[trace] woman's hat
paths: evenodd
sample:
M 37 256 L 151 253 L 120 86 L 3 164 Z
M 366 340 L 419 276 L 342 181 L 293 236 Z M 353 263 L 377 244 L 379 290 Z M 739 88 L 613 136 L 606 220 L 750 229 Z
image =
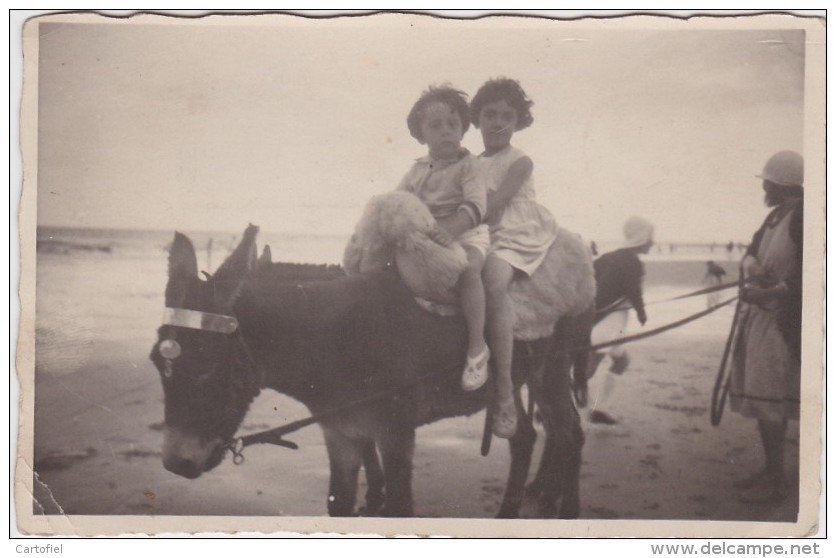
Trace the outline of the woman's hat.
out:
M 799 153 L 789 150 L 785 150 L 775 154 L 767 161 L 761 174 L 756 177 L 783 186 L 794 186 L 803 187 L 804 177 L 803 158 Z
M 653 240 L 654 226 L 647 220 L 641 217 L 636 216 L 632 216 L 624 223 L 623 230 L 625 240 L 621 247 L 626 248 L 632 248 L 642 246 Z

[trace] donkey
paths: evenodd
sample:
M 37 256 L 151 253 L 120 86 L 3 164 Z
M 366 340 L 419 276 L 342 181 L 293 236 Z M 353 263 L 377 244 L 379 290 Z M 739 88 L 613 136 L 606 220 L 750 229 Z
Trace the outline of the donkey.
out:
M 466 331 L 462 318 L 437 316 L 421 307 L 393 270 L 383 270 L 356 276 L 294 281 L 278 278 L 272 265 L 257 265 L 255 242 L 257 227 L 249 226 L 239 245 L 212 277 L 199 278 L 193 245 L 187 237 L 177 232 L 169 253 L 169 277 L 165 292 L 166 314 L 150 356 L 160 373 L 165 399 L 163 465 L 171 472 L 192 479 L 220 464 L 253 399 L 263 389 L 272 389 L 301 401 L 317 417 L 325 438 L 331 473 L 326 509 L 331 516 L 355 515 L 359 468 L 364 465 L 369 482 L 365 511 L 388 516 L 413 516 L 412 467 L 416 427 L 445 418 L 473 414 L 486 406 L 487 388 L 465 393 L 459 386 L 459 375 L 465 359 Z M 580 345 L 575 317 L 561 318 L 553 335 L 528 344 L 516 344 L 514 374 L 519 417 L 527 416 L 518 388 L 525 383 L 540 411 L 548 438 L 536 489 L 540 516 L 574 518 L 580 514 L 579 480 L 583 435 L 573 399 L 569 372 L 574 355 L 569 349 Z M 498 517 L 518 517 L 536 434 L 531 422 L 523 419 L 511 442 L 512 464 Z M 390 395 L 370 400 L 370 395 L 384 392 Z M 363 399 L 365 405 L 345 405 Z

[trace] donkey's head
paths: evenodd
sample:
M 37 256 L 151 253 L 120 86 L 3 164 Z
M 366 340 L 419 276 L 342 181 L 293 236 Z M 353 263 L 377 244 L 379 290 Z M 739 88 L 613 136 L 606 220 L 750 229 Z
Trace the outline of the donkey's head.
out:
M 165 311 L 162 325 L 150 356 L 160 373 L 165 397 L 165 423 L 163 461 L 166 469 L 188 478 L 194 478 L 218 465 L 222 461 L 226 444 L 234 435 L 255 395 L 259 392 L 262 378 L 242 336 L 233 307 L 248 274 L 256 266 L 255 237 L 259 228 L 250 225 L 244 233 L 241 243 L 220 267 L 215 275 L 203 280 L 198 276 L 196 256 L 192 243 L 186 236 L 176 232 L 169 256 L 169 276 L 165 294 Z

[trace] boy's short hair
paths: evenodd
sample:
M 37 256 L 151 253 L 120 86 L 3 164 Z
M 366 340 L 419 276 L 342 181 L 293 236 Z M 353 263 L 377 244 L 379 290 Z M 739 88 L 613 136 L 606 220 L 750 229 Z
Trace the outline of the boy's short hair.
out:
M 411 135 L 420 142 L 423 142 L 421 127 L 426 107 L 434 102 L 442 102 L 459 114 L 462 122 L 462 131 L 463 135 L 470 127 L 470 111 L 467 99 L 467 94 L 446 84 L 439 86 L 431 86 L 423 92 L 412 108 L 407 118 L 407 124 Z
M 524 129 L 533 124 L 533 117 L 530 111 L 533 102 L 527 96 L 518 81 L 508 78 L 500 77 L 488 81 L 480 87 L 473 99 L 471 105 L 471 116 L 474 126 L 478 128 L 479 115 L 484 105 L 493 102 L 504 100 L 517 111 L 517 122 L 516 131 Z

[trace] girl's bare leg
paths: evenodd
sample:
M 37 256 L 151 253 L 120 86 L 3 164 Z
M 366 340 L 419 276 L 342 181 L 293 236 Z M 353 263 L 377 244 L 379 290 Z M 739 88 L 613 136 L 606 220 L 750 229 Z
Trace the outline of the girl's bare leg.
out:
M 485 266 L 484 274 L 487 292 L 488 324 L 488 335 L 494 356 L 496 375 L 495 381 L 497 397 L 493 425 L 493 433 L 499 437 L 510 438 L 517 432 L 517 414 L 514 399 L 514 389 L 511 375 L 513 351 L 513 315 L 508 291 L 514 272 L 512 266 L 503 260 L 495 257 L 489 257 Z
M 513 397 L 513 386 L 511 376 L 511 372 L 513 352 L 513 316 L 509 293 L 509 289 L 514 273 L 513 267 L 505 261 L 493 256 L 488 256 L 483 273 L 487 300 L 487 331 L 496 372 L 496 387 L 499 401 L 510 401 Z
M 477 357 L 482 352 L 486 345 L 485 338 L 485 293 L 481 275 L 485 259 L 479 251 L 471 247 L 466 247 L 469 265 L 459 280 L 459 287 L 462 309 L 468 330 L 468 357 Z

